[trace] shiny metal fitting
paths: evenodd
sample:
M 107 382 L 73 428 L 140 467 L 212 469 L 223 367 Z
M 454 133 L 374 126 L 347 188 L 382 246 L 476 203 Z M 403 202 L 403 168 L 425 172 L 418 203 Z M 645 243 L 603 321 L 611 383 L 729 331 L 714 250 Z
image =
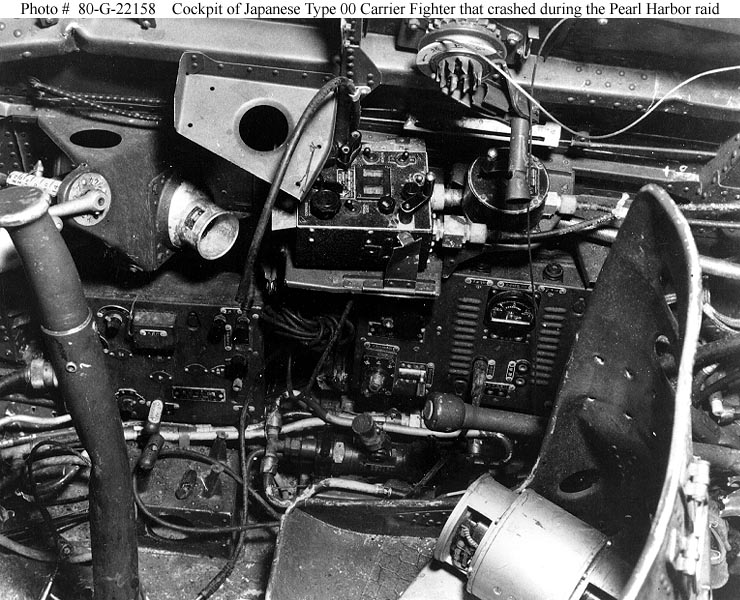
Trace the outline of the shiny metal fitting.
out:
M 51 199 L 47 193 L 39 189 L 27 187 L 9 187 L 0 191 L 0 227 L 7 228 L 19 227 L 38 220 L 47 213 Z
M 215 260 L 225 255 L 235 243 L 239 230 L 239 222 L 235 215 L 222 209 L 208 199 L 204 193 L 188 182 L 175 181 L 172 186 L 166 186 L 164 195 L 170 198 L 162 198 L 166 212 L 167 231 L 170 243 L 174 248 L 190 247 L 196 250 L 201 257 L 207 260 Z

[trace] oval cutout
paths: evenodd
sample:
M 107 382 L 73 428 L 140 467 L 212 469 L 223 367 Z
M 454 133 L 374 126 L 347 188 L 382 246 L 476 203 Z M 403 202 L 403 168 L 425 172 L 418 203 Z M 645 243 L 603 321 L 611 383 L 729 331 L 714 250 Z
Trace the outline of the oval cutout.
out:
M 70 141 L 74 144 L 81 147 L 100 149 L 113 148 L 121 143 L 122 137 L 116 132 L 104 129 L 87 129 L 75 132 L 70 137 Z
M 579 471 L 573 473 L 561 481 L 559 487 L 561 491 L 566 494 L 576 494 L 584 492 L 595 486 L 601 477 L 598 470 L 594 469 L 588 469 Z

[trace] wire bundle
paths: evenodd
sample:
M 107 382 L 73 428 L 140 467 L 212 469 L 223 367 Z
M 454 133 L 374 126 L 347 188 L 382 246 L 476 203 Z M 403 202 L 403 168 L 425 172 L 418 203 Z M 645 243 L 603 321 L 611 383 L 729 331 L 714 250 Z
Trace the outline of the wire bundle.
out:
M 295 341 L 309 348 L 323 347 L 333 338 L 335 333 L 340 327 L 340 317 L 333 315 L 320 315 L 312 318 L 304 316 L 300 312 L 285 307 L 278 309 L 271 307 L 266 307 L 263 313 L 263 319 L 273 330 L 276 335 Z M 354 327 L 351 322 L 345 320 L 341 326 L 339 344 L 344 344 L 353 337 Z
M 46 507 L 51 505 L 81 502 L 87 499 L 87 495 L 60 500 L 56 499 L 81 472 L 85 470 L 89 472 L 90 460 L 80 452 L 69 446 L 49 440 L 35 444 L 24 464 L 24 471 L 33 507 L 42 517 L 41 522 L 33 522 L 3 532 L 0 536 L 0 547 L 30 559 L 48 562 L 56 562 L 60 560 L 71 563 L 87 562 L 92 558 L 89 551 L 74 553 L 72 544 L 63 537 L 62 533 L 87 521 L 88 511 L 78 511 L 53 518 Z M 24 544 L 37 538 L 37 525 L 41 525 L 46 531 L 54 550 L 39 549 Z M 39 479 L 51 476 L 52 480 L 39 483 Z M 10 477 L 9 481 L 16 484 L 17 478 Z
M 110 96 L 99 94 L 93 94 L 73 92 L 51 85 L 43 83 L 35 78 L 29 78 L 29 84 L 36 93 L 39 100 L 49 102 L 64 103 L 77 110 L 95 111 L 109 115 L 140 121 L 147 122 L 153 125 L 159 125 L 163 120 L 163 116 L 157 113 L 166 108 L 166 104 L 158 98 L 145 98 L 122 96 Z M 132 106 L 140 105 L 143 110 L 137 110 L 119 108 L 113 104 Z

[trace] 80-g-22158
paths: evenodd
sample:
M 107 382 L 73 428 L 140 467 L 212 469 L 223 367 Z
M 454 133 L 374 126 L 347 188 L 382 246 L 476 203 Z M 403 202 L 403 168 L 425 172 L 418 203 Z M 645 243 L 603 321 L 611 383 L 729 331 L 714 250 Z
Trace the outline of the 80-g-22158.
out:
M 155 2 L 118 2 L 114 3 L 104 2 L 97 4 L 90 2 L 81 2 L 78 6 L 79 15 L 154 15 L 156 11 Z

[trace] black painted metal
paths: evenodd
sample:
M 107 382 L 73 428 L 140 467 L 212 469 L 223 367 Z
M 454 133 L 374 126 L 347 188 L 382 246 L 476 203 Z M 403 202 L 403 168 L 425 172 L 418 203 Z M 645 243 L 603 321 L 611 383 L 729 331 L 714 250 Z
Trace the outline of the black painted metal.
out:
M 536 491 L 592 525 L 608 532 L 622 531 L 626 525 L 647 521 L 655 506 L 662 485 L 671 436 L 673 416 L 673 390 L 664 368 L 678 358 L 680 337 L 676 321 L 665 301 L 665 292 L 676 289 L 680 300 L 685 302 L 685 278 L 681 271 L 681 247 L 668 216 L 651 194 L 656 190 L 667 197 L 657 186 L 646 186 L 637 197 L 604 266 L 592 296 L 562 380 L 549 428 L 529 484 Z
M 45 213 L 41 218 L 8 229 L 22 261 L 38 302 L 49 357 L 55 369 L 61 392 L 81 440 L 93 464 L 90 477 L 90 517 L 95 597 L 107 600 L 133 600 L 138 597 L 138 557 L 134 522 L 133 497 L 129 475 L 129 465 L 121 421 L 114 398 L 102 350 L 72 257 L 49 215 Z M 11 188 L 0 192 L 0 215 L 18 194 L 36 195 L 39 202 L 47 202 L 42 191 L 25 188 Z

